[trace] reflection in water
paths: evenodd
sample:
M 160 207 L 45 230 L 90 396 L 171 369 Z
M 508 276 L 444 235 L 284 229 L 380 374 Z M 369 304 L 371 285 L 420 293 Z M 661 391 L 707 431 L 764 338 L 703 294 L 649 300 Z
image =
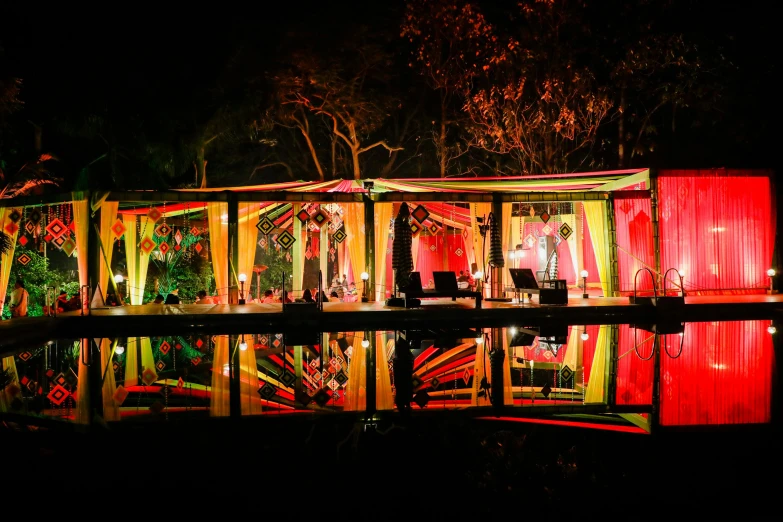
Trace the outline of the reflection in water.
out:
M 384 412 L 409 404 L 413 412 L 502 406 L 542 416 L 566 412 L 602 413 L 622 406 L 621 418 L 648 429 L 652 421 L 667 426 L 768 423 L 771 419 L 772 377 L 775 365 L 770 321 L 689 323 L 680 332 L 628 325 L 601 325 L 441 331 L 338 332 L 296 337 L 279 333 L 232 335 L 196 335 L 55 341 L 4 358 L 0 397 L 0 410 L 81 422 L 90 418 L 90 401 L 101 401 L 103 419 L 109 422 L 143 417 L 165 421 L 192 416 L 273 415 L 285 413 Z

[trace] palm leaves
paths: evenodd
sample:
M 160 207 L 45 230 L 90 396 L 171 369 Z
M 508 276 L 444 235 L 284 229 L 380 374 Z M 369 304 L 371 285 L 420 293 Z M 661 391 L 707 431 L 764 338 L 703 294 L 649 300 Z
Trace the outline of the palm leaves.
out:
M 27 195 L 36 188 L 45 185 L 58 185 L 61 180 L 53 176 L 48 167 L 49 162 L 57 159 L 49 154 L 40 154 L 35 160 L 25 163 L 17 172 L 6 179 L 4 176 L 0 175 L 0 199 L 8 199 Z
M 11 250 L 12 245 L 12 239 L 8 235 L 1 231 L 0 232 L 0 256 Z

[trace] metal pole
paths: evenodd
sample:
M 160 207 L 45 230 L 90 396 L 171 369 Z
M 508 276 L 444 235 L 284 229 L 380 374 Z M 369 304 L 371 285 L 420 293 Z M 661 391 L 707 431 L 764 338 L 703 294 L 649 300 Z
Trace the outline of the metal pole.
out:
M 233 300 L 233 293 L 229 290 L 233 287 L 232 280 L 232 272 L 238 271 L 238 255 L 239 251 L 238 230 L 238 198 L 237 193 L 229 192 L 227 197 L 228 205 L 228 244 L 229 252 L 228 275 L 228 287 L 226 290 L 228 293 L 228 300 L 229 304 L 237 304 L 237 301 Z
M 376 279 L 375 268 L 375 226 L 374 201 L 365 195 L 364 199 L 365 246 L 365 261 L 366 269 L 369 275 L 369 281 L 365 281 L 365 296 L 370 301 L 375 301 L 375 283 Z
M 650 180 L 650 191 L 651 217 L 653 233 L 654 255 L 656 278 L 660 278 L 662 273 L 661 268 L 660 243 L 659 234 L 659 227 L 658 204 L 657 200 L 658 188 L 657 178 L 651 169 L 649 178 Z M 661 286 L 660 284 L 655 286 Z
M 373 417 L 377 410 L 376 400 L 377 394 L 376 372 L 375 341 L 375 336 L 371 336 L 370 332 L 364 331 L 364 338 L 369 341 L 369 345 L 365 351 L 366 359 L 366 408 L 367 418 Z

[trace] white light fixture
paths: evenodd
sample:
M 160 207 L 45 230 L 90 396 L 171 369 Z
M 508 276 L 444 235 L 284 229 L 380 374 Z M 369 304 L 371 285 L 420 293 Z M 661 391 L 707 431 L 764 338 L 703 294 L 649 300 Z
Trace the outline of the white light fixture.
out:
M 114 281 L 116 284 L 120 284 L 124 282 L 124 276 L 120 274 L 116 274 L 114 277 Z
M 479 270 L 473 274 L 474 279 L 478 280 L 482 278 L 483 276 L 483 272 Z
M 242 351 L 246 351 L 248 347 L 247 343 L 244 341 L 242 341 L 239 345 L 239 350 Z
M 767 275 L 770 277 L 774 277 L 776 274 L 776 270 L 773 268 L 771 268 L 767 270 Z
M 367 281 L 368 281 L 370 277 L 368 272 L 365 271 L 360 274 L 360 277 L 363 283 L 363 288 L 362 293 L 361 302 L 368 302 L 367 291 Z
M 529 360 L 529 365 L 532 370 L 534 367 L 534 360 Z
M 771 334 L 775 334 L 777 330 L 775 326 L 770 325 L 767 329 L 768 333 Z
M 118 345 L 117 347 L 116 345 L 115 352 L 118 356 L 119 355 L 123 354 L 125 351 L 125 347 L 120 345 Z
M 477 338 L 476 336 L 475 341 L 477 345 L 481 345 L 484 343 L 484 339 L 483 335 L 478 337 Z
M 509 332 L 510 330 L 511 335 L 516 335 L 517 332 L 517 328 L 515 327 L 510 327 Z
M 586 332 L 582 332 L 580 336 L 583 342 L 589 340 L 589 334 Z
M 679 269 L 678 272 L 679 276 L 684 278 L 686 273 L 685 269 Z
M 243 283 L 247 281 L 247 277 L 246 274 L 242 273 L 240 273 L 238 277 L 239 282 L 241 282 Z
M 514 258 L 515 260 L 515 251 L 510 251 L 509 254 L 509 259 L 513 260 Z
M 589 272 L 588 271 L 583 269 L 580 273 L 580 277 L 585 278 L 589 276 Z
M 361 342 L 362 347 L 364 348 L 368 348 L 370 344 L 370 341 L 367 339 L 363 339 Z

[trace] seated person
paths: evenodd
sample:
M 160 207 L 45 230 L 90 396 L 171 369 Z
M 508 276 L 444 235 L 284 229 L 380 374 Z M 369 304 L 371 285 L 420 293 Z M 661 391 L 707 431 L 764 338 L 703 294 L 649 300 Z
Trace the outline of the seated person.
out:
M 465 274 L 466 273 L 462 270 L 459 271 L 459 275 L 457 278 L 458 283 L 461 282 L 469 282 L 469 276 Z
M 153 302 L 153 304 L 164 304 L 164 297 L 160 294 L 158 294 L 155 298 Z
M 204 290 L 200 290 L 197 294 L 197 298 L 195 302 L 195 304 L 214 304 L 214 302 L 211 296 L 208 296 L 206 291 Z
M 275 303 L 276 301 L 274 293 L 274 291 L 270 289 L 269 289 L 265 291 L 264 296 L 262 300 L 262 303 Z
M 176 305 L 180 304 L 180 299 L 178 295 L 178 290 L 179 289 L 175 288 L 167 295 L 165 300 L 165 304 L 170 305 Z
M 108 292 L 106 298 L 105 305 L 114 307 L 119 306 L 119 302 L 117 298 L 113 292 Z
M 312 295 L 310 289 L 305 289 L 302 296 L 302 300 L 305 302 L 315 302 L 315 300 Z
M 336 291 L 332 291 L 330 295 L 328 300 L 331 302 L 341 302 L 341 301 L 337 292 Z
M 69 302 L 67 293 L 63 289 L 60 293 L 56 301 L 57 312 L 63 312 L 69 310 Z

